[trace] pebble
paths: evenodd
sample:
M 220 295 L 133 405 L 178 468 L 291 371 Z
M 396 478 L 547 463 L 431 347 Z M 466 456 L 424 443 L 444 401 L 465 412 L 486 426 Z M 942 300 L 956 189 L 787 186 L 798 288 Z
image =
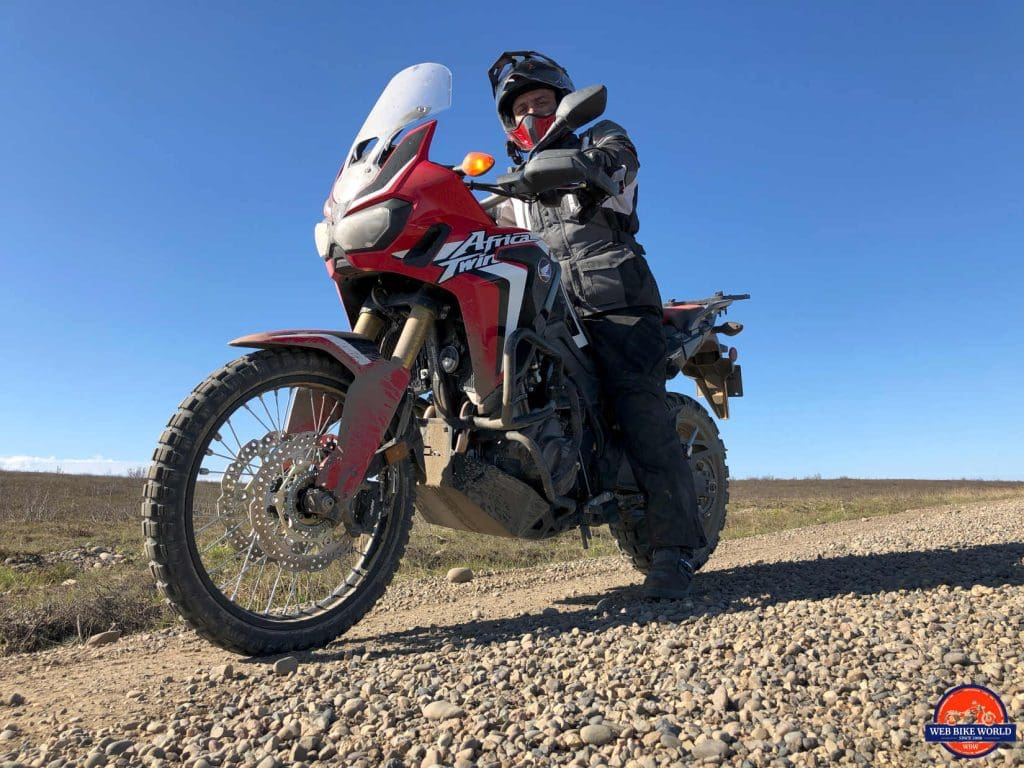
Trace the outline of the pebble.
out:
M 430 720 L 445 720 L 455 718 L 463 717 L 465 713 L 463 709 L 445 700 L 438 700 L 430 703 L 423 708 L 423 716 Z
M 120 630 L 111 630 L 90 636 L 86 641 L 86 645 L 93 647 L 101 646 L 113 643 L 120 639 L 122 634 Z
M 580 729 L 580 737 L 584 743 L 598 746 L 606 744 L 614 738 L 614 732 L 608 727 L 601 724 L 591 724 Z
M 730 749 L 729 745 L 719 739 L 708 739 L 700 744 L 696 745 L 691 752 L 691 757 L 696 760 L 700 760 L 709 758 L 722 759 L 728 756 Z
M 470 568 L 461 567 L 457 567 L 449 570 L 446 577 L 450 583 L 459 584 L 467 583 L 473 580 L 474 574 Z
M 115 756 L 120 755 L 128 750 L 134 743 L 130 740 L 119 740 L 117 741 L 113 741 L 105 747 L 105 752 L 107 756 Z
M 722 713 L 726 712 L 730 707 L 731 701 L 727 691 L 724 685 L 720 685 L 712 694 L 711 701 L 714 707 Z
M 285 676 L 297 672 L 299 665 L 298 660 L 293 656 L 286 656 L 275 661 L 273 667 L 274 673 L 279 676 Z
M 342 715 L 349 717 L 357 714 L 367 707 L 366 703 L 362 698 L 356 697 L 347 700 L 343 705 L 341 711 Z

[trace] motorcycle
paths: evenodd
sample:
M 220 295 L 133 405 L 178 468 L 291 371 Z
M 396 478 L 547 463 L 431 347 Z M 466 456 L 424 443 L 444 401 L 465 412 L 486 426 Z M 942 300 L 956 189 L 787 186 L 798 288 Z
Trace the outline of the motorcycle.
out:
M 617 190 L 606 174 L 588 170 L 584 179 L 572 154 L 543 148 L 603 113 L 607 90 L 595 85 L 563 98 L 553 126 L 522 169 L 500 176 L 492 185 L 473 180 L 491 168 L 494 159 L 472 152 L 456 167 L 429 160 L 438 114 L 451 105 L 451 73 L 439 64 L 420 64 L 394 76 L 365 121 L 331 188 L 314 240 L 354 330 L 285 330 L 243 336 L 230 344 L 255 349 L 213 373 L 186 397 L 160 437 L 144 492 L 143 524 L 151 570 L 164 597 L 198 633 L 227 650 L 263 655 L 324 645 L 350 628 L 374 605 L 392 579 L 408 540 L 414 507 L 429 524 L 505 537 L 541 539 L 579 528 L 585 547 L 591 527 L 608 524 L 621 549 L 641 572 L 650 567 L 643 499 L 605 407 L 584 332 L 563 285 L 561 270 L 541 240 L 527 230 L 499 228 L 487 212 L 503 199 L 535 200 L 541 192 L 590 185 L 611 194 Z M 739 322 L 716 323 L 733 302 L 750 296 L 717 294 L 705 299 L 665 304 L 666 376 L 691 376 L 719 419 L 729 416 L 729 398 L 743 395 L 736 351 L 719 342 L 743 329 Z M 715 421 L 695 399 L 670 392 L 671 414 L 693 471 L 708 546 L 695 555 L 700 567 L 715 549 L 725 518 L 729 484 L 724 449 Z

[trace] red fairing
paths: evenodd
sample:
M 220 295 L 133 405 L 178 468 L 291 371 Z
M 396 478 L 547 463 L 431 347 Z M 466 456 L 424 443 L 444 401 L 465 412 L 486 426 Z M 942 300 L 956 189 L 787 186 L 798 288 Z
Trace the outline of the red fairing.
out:
M 419 142 L 419 147 L 413 159 L 384 190 L 357 201 L 351 211 L 360 210 L 393 197 L 413 203 L 413 210 L 401 235 L 384 251 L 348 253 L 346 257 L 349 264 L 361 270 L 395 273 L 438 285 L 455 297 L 466 325 L 467 341 L 475 376 L 476 394 L 482 400 L 500 384 L 500 363 L 508 326 L 517 326 L 528 271 L 524 265 L 501 261 L 503 247 L 537 239 L 523 230 L 496 227 L 459 176 L 449 168 L 428 161 L 428 152 L 437 123 L 432 121 L 409 133 L 402 142 Z M 426 266 L 413 266 L 402 260 L 402 256 L 416 245 L 431 226 L 436 224 L 445 224 L 452 229 L 441 249 Z M 326 264 L 333 279 L 343 281 L 347 275 L 336 274 L 331 259 Z

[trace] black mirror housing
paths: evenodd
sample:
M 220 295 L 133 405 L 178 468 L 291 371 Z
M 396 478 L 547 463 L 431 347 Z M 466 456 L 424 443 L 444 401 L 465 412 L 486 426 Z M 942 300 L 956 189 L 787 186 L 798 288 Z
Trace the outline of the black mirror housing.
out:
M 605 112 L 607 101 L 607 88 L 603 85 L 593 85 L 575 91 L 565 96 L 560 102 L 556 111 L 556 122 L 560 123 L 565 126 L 568 130 L 573 131 L 594 120 Z
M 603 85 L 593 85 L 570 93 L 563 98 L 556 109 L 555 118 L 547 133 L 532 150 L 532 156 L 561 139 L 566 133 L 572 132 L 595 119 L 604 113 L 607 102 L 607 88 Z

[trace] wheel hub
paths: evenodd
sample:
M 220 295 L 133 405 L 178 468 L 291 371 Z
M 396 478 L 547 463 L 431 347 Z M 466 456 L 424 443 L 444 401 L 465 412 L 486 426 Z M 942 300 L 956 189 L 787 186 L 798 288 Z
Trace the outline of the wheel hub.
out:
M 706 461 L 699 460 L 691 463 L 697 500 L 700 513 L 702 517 L 709 518 L 715 507 L 715 501 L 718 490 L 718 484 L 712 468 Z

